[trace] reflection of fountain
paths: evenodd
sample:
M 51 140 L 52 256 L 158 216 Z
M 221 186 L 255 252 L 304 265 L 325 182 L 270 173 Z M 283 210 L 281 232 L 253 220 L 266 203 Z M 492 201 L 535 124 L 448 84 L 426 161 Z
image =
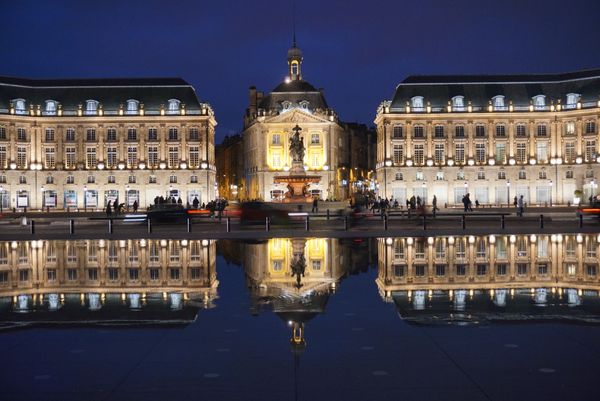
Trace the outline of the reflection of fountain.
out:
M 288 191 L 285 193 L 285 201 L 291 202 L 296 201 L 305 201 L 309 196 L 308 187 L 310 183 L 317 183 L 321 181 L 321 176 L 310 176 L 306 174 L 304 167 L 304 156 L 305 150 L 303 140 L 300 136 L 301 128 L 297 125 L 291 130 L 295 131 L 290 140 L 289 152 L 292 157 L 292 165 L 288 175 L 284 176 L 276 176 L 273 183 L 280 184 L 285 184 Z
M 304 254 L 306 240 L 300 239 L 292 239 L 292 246 L 293 258 L 290 265 L 292 277 L 296 277 L 296 288 L 299 289 L 304 285 L 301 282 L 302 276 L 303 278 L 305 274 L 306 264 L 306 260 Z

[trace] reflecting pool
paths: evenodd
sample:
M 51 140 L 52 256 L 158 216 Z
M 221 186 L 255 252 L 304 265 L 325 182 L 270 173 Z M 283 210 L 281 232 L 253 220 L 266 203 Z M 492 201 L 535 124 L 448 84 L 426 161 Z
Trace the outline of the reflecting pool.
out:
M 600 286 L 598 279 L 598 235 L 508 235 L 412 237 L 368 239 L 303 238 L 245 241 L 196 239 L 52 240 L 0 242 L 0 348 L 4 362 L 0 381 L 6 400 L 198 400 L 354 400 L 441 399 L 482 400 L 580 399 L 595 394 L 595 378 L 600 370 Z

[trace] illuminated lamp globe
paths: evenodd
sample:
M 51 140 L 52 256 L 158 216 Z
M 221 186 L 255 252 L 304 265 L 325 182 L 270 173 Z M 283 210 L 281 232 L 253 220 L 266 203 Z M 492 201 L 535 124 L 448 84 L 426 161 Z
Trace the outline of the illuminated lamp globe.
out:
M 495 159 L 491 158 L 488 160 L 488 164 L 491 166 L 495 165 Z
M 510 165 L 514 165 L 516 164 L 516 160 L 514 158 L 510 158 L 512 159 L 509 159 L 509 163 Z
M 452 159 L 448 159 L 447 162 L 448 166 L 453 166 L 454 164 L 454 160 Z
M 576 162 L 577 164 L 581 164 L 583 160 L 581 156 L 580 156 L 576 158 Z
M 204 160 L 201 164 L 201 168 L 203 169 L 207 169 L 208 165 L 209 164 L 205 161 Z
M 159 167 L 161 169 L 165 169 L 166 167 L 166 163 L 164 162 L 160 162 Z
M 473 166 L 475 163 L 473 159 L 469 159 L 468 162 L 468 164 L 469 166 Z
M 185 162 L 181 162 L 180 164 L 180 168 L 182 169 L 186 169 L 187 167 L 187 163 Z
M 329 166 L 328 165 L 324 165 L 323 168 L 324 171 L 328 171 L 329 170 Z
M 140 170 L 144 170 L 146 168 L 146 164 L 144 162 L 140 162 L 138 166 L 138 167 Z
M 432 159 L 428 159 L 427 162 L 427 166 L 433 166 L 433 161 Z
M 103 162 L 99 162 L 97 166 L 98 170 L 103 170 L 105 168 L 105 164 Z
M 123 162 L 119 162 L 121 163 L 118 163 L 118 168 L 119 170 L 123 170 L 125 168 L 125 164 Z
M 529 160 L 529 162 L 531 165 L 535 165 L 536 164 L 536 160 L 532 158 L 532 159 Z
M 409 159 L 409 160 L 406 161 L 406 166 L 410 167 L 413 166 L 413 161 Z
M 10 163 L 10 169 L 14 170 L 15 169 L 17 168 L 17 164 L 15 162 L 11 162 L 13 163 Z

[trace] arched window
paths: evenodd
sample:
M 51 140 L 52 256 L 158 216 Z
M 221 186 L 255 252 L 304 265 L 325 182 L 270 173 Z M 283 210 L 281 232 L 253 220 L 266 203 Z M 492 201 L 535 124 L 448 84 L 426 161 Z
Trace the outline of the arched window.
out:
M 505 108 L 505 97 L 502 95 L 497 95 L 492 98 L 492 102 L 494 110 L 499 111 L 504 110 Z
M 97 114 L 97 110 L 99 102 L 95 100 L 87 100 L 86 103 L 86 115 L 93 115 Z
M 307 110 L 309 105 L 309 102 L 305 100 L 301 101 L 299 103 L 301 109 Z
M 180 101 L 176 99 L 170 99 L 168 102 L 168 114 L 179 114 L 180 110 Z
M 45 114 L 48 115 L 56 115 L 56 101 L 52 100 L 46 100 L 45 109 Z
M 14 99 L 13 102 L 14 107 L 15 111 L 15 114 L 22 115 L 26 114 L 26 103 L 24 99 Z
M 134 115 L 137 114 L 139 105 L 139 101 L 133 99 L 129 99 L 128 101 L 127 99 L 127 107 L 126 114 L 130 115 Z
M 415 96 L 411 98 L 411 107 L 412 107 L 414 111 L 422 111 L 424 107 L 424 100 L 423 96 Z
M 565 108 L 570 109 L 576 108 L 576 106 L 581 97 L 581 95 L 576 93 L 568 93 L 566 96 L 566 101 Z
M 452 99 L 452 103 L 453 111 L 464 111 L 464 96 L 454 96 Z
M 545 108 L 546 103 L 545 100 L 545 95 L 537 95 L 533 97 L 533 101 L 534 109 L 537 110 L 544 110 Z
M 396 180 L 401 181 L 403 180 L 403 174 L 400 172 L 396 172 L 395 177 Z
M 291 102 L 289 101 L 283 101 L 282 104 L 282 108 L 285 110 L 289 110 L 291 107 Z

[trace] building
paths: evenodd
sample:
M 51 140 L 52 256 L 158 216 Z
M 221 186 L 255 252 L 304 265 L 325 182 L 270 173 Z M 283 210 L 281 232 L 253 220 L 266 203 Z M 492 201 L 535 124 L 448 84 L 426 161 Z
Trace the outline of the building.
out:
M 345 132 L 339 122 L 336 113 L 328 105 L 322 90 L 318 90 L 304 79 L 301 71 L 303 56 L 301 51 L 295 44 L 288 50 L 288 77 L 271 92 L 266 95 L 251 87 L 249 93 L 249 104 L 244 120 L 243 142 L 244 178 L 245 183 L 244 197 L 248 199 L 282 200 L 288 190 L 286 183 L 275 179 L 280 176 L 286 176 L 292 167 L 292 156 L 289 149 L 290 140 L 296 127 L 300 128 L 300 135 L 305 149 L 303 161 L 305 173 L 313 178 L 313 182 L 308 185 L 307 195 L 317 196 L 323 199 L 342 199 L 348 197 L 348 182 L 342 178 L 345 157 L 342 151 Z
M 344 140 L 343 149 L 348 149 L 348 154 L 346 157 L 347 162 L 342 167 L 342 179 L 348 182 L 350 196 L 354 193 L 363 193 L 375 191 L 375 185 L 376 135 L 375 129 L 359 123 L 349 123 L 343 122 L 342 125 L 346 134 Z
M 243 173 L 243 160 L 240 159 L 243 152 L 243 144 L 241 135 L 237 135 L 227 136 L 223 139 L 222 143 L 216 146 L 215 154 L 217 174 L 218 192 L 219 196 L 229 200 L 238 200 L 243 191 L 244 186 Z
M 0 78 L 0 191 L 3 208 L 16 207 L 71 209 L 103 209 L 109 200 L 131 206 L 136 200 L 141 207 L 149 206 L 157 196 L 181 198 L 183 203 L 190 202 L 196 197 L 203 203 L 215 197 L 214 127 L 216 123 L 213 111 L 207 103 L 200 102 L 193 87 L 180 78 L 138 79 L 94 79 L 38 80 L 15 78 Z
M 552 75 L 458 76 L 410 76 L 398 85 L 392 100 L 382 102 L 377 111 L 377 176 L 380 196 L 397 198 L 402 205 L 411 196 L 419 196 L 431 204 L 432 196 L 437 195 L 438 204 L 460 204 L 465 193 L 470 193 L 470 200 L 484 204 L 503 205 L 512 204 L 514 197 L 522 195 L 526 203 L 541 205 L 577 203 L 582 196 L 586 200 L 597 193 L 597 182 L 600 169 L 598 119 L 600 115 L 600 70 L 585 71 Z

